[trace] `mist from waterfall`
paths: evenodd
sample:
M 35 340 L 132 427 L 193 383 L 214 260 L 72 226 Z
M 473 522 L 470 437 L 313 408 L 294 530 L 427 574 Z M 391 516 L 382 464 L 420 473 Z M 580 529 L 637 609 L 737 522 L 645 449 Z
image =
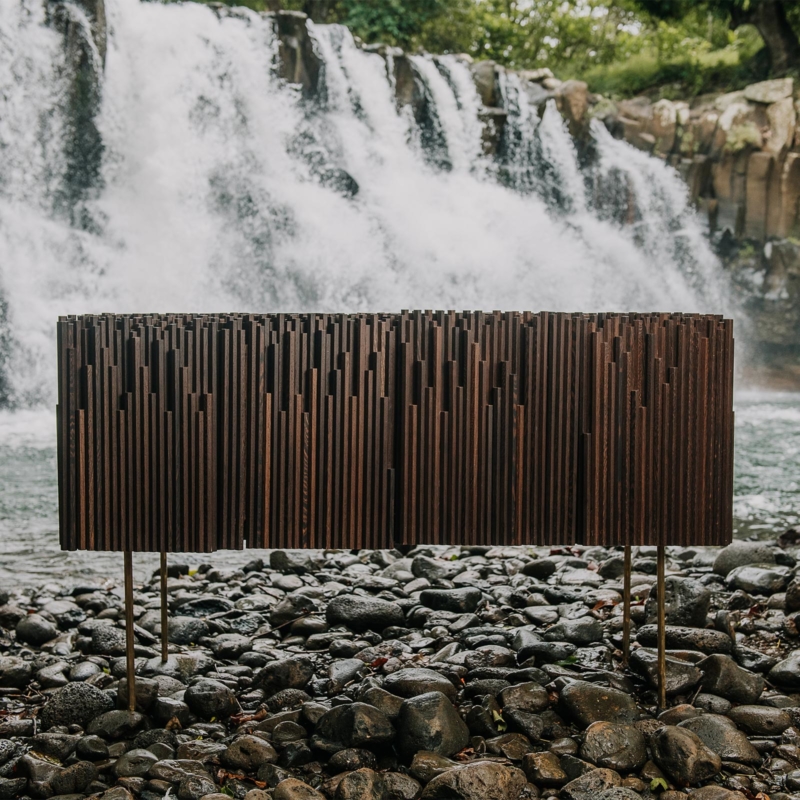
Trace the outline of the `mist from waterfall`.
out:
M 509 116 L 503 152 L 494 158 L 483 154 L 480 104 L 467 64 L 455 57 L 412 56 L 413 67 L 433 111 L 428 130 L 420 128 L 407 108 L 398 110 L 386 57 L 359 49 L 346 29 L 338 26 L 311 26 L 324 67 L 321 96 L 311 101 L 276 76 L 277 40 L 271 18 L 242 8 L 219 15 L 207 5 L 107 0 L 109 36 L 98 125 L 104 149 L 98 185 L 82 201 L 85 224 L 78 228 L 57 202 L 65 176 L 65 143 L 71 133 L 63 111 L 71 77 L 61 35 L 46 24 L 42 0 L 0 0 L 0 369 L 10 403 L 25 406 L 55 402 L 55 320 L 60 314 L 93 312 L 240 311 L 391 311 L 403 308 L 730 311 L 724 280 L 677 173 L 663 163 L 612 138 L 598 122 L 592 125 L 595 165 L 582 167 L 565 123 L 551 101 L 540 117 L 516 76 L 507 75 L 503 91 Z

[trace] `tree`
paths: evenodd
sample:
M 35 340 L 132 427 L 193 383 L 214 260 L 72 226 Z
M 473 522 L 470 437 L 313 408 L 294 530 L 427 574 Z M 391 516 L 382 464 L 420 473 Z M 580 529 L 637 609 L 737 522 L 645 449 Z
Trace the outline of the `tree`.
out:
M 757 29 L 763 40 L 769 54 L 772 70 L 776 74 L 784 74 L 790 70 L 800 68 L 800 41 L 789 20 L 790 14 L 796 4 L 791 0 L 706 0 L 701 4 L 688 0 L 635 0 L 636 5 L 656 17 L 662 19 L 679 19 L 699 5 L 704 5 L 711 13 L 726 17 L 733 30 L 744 24 L 751 24 Z

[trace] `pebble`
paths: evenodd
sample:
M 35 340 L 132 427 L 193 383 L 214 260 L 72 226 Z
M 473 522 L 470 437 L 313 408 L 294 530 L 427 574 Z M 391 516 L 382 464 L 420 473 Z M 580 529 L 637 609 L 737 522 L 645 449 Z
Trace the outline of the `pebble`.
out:
M 655 763 L 673 780 L 682 785 L 695 784 L 711 779 L 721 771 L 722 760 L 718 754 L 707 746 L 699 736 L 692 731 L 680 726 L 665 726 L 655 731 L 649 742 Z
M 397 552 L 276 551 L 238 571 L 202 568 L 190 576 L 185 565 L 170 576 L 170 654 L 163 663 L 158 652 L 160 621 L 158 579 L 135 589 L 137 709 L 128 713 L 122 609 L 118 593 L 90 585 L 62 592 L 54 585 L 36 594 L 9 593 L 0 609 L 0 686 L 10 692 L 0 698 L 0 800 L 19 797 L 114 800 L 223 800 L 352 800 L 489 799 L 642 800 L 657 777 L 669 784 L 658 800 L 680 800 L 688 786 L 690 800 L 743 800 L 761 793 L 780 800 L 800 792 L 800 734 L 795 726 L 800 667 L 795 611 L 800 610 L 800 579 L 791 579 L 792 555 L 771 543 L 747 543 L 720 550 L 668 550 L 668 710 L 657 712 L 652 549 L 634 551 L 635 594 L 647 601 L 633 605 L 637 639 L 628 672 L 619 664 L 621 556 L 617 550 L 579 547 L 569 554 L 542 548 L 418 547 L 403 558 Z M 36 645 L 25 627 L 54 635 Z

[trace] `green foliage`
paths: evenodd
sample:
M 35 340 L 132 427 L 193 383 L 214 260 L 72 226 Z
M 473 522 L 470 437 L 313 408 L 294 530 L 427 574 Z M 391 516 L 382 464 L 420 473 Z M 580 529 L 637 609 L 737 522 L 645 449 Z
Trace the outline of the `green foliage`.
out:
M 767 59 L 762 57 L 764 42 L 756 29 L 738 19 L 734 31 L 732 13 L 747 14 L 753 5 L 771 0 L 547 0 L 223 0 L 232 5 L 243 5 L 259 11 L 280 8 L 305 11 L 318 22 L 336 22 L 346 25 L 364 42 L 397 45 L 409 51 L 421 49 L 436 53 L 467 53 L 477 60 L 486 58 L 515 69 L 550 67 L 558 77 L 585 79 L 592 91 L 618 98 L 642 94 L 675 98 L 736 89 L 767 76 Z M 778 0 L 792 25 L 800 31 L 800 4 Z
M 661 777 L 656 777 L 651 780 L 650 785 L 650 789 L 652 792 L 668 790 L 669 786 L 665 779 Z
M 339 20 L 367 42 L 385 41 L 407 48 L 413 45 L 426 25 L 433 20 L 443 15 L 447 9 L 447 0 L 340 0 L 337 6 Z

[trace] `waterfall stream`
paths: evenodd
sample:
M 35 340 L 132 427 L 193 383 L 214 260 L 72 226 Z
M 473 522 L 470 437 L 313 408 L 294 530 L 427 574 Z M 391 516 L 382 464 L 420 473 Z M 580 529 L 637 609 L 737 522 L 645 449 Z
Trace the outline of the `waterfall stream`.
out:
M 278 42 L 272 19 L 241 8 L 220 16 L 208 5 L 107 0 L 108 44 L 96 124 L 104 147 L 98 180 L 80 199 L 80 215 L 65 212 L 63 201 L 69 139 L 75 135 L 66 110 L 72 76 L 61 33 L 47 23 L 42 0 L 0 0 L 0 398 L 16 406 L 54 403 L 54 322 L 59 314 L 110 311 L 394 310 L 416 308 L 729 311 L 725 282 L 678 175 L 668 166 L 612 138 L 598 122 L 592 125 L 594 160 L 585 166 L 553 102 L 539 115 L 515 76 L 507 76 L 503 93 L 508 117 L 502 154 L 483 155 L 480 104 L 467 64 L 455 57 L 412 56 L 410 60 L 431 113 L 424 125 L 415 121 L 407 106 L 398 110 L 388 57 L 358 48 L 347 30 L 338 26 L 309 26 L 323 64 L 321 92 L 310 101 L 275 73 Z

